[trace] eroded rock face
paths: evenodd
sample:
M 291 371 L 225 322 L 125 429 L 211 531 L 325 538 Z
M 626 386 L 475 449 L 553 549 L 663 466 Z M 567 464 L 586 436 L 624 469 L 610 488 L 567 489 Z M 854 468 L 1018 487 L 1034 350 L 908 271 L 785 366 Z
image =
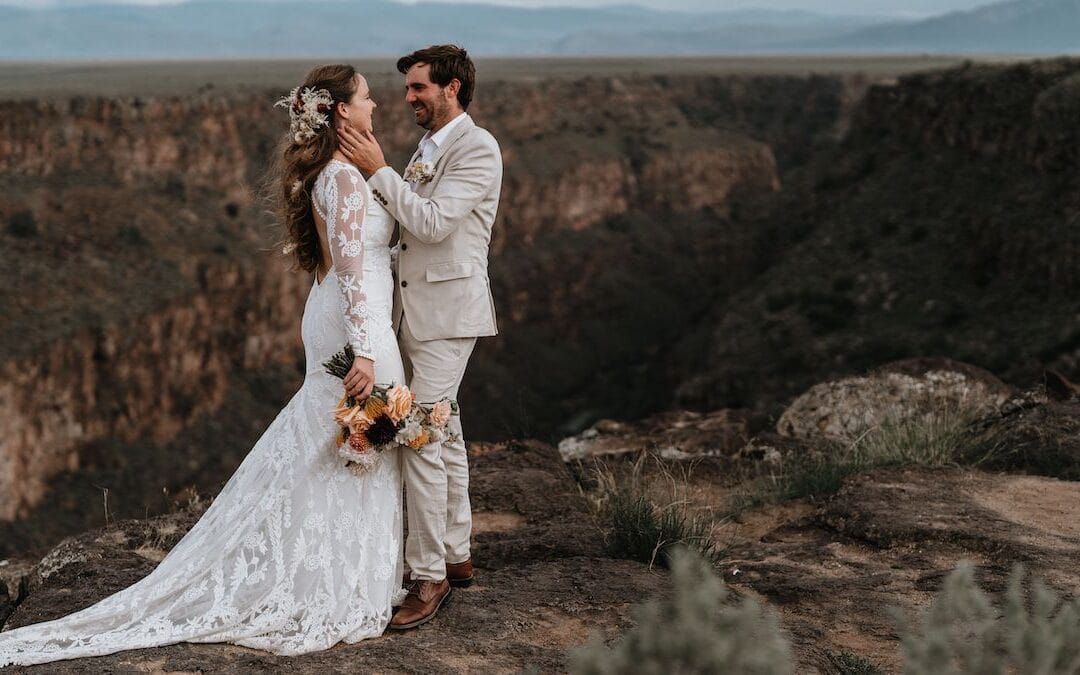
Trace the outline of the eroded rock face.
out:
M 1080 593 L 1080 572 L 1075 563 L 1080 551 L 1080 483 L 1027 476 L 1005 476 L 971 470 L 910 468 L 872 471 L 852 478 L 841 492 L 821 506 L 798 502 L 748 514 L 742 528 L 753 535 L 731 547 L 723 578 L 736 589 L 758 594 L 777 610 L 795 642 L 802 672 L 834 672 L 827 667 L 832 655 L 848 650 L 871 660 L 890 673 L 900 670 L 898 632 L 889 608 L 898 608 L 912 618 L 940 589 L 943 578 L 963 560 L 975 563 L 980 584 L 989 592 L 1000 593 L 1015 562 L 1066 594 Z M 764 528 L 759 520 L 772 522 Z
M 567 462 L 590 458 L 652 451 L 664 459 L 675 460 L 730 455 L 746 443 L 749 435 L 747 416 L 742 412 L 730 410 L 719 410 L 709 413 L 679 411 L 659 414 L 636 423 L 627 423 L 610 420 L 602 420 L 580 434 L 562 440 L 558 447 L 562 459 Z
M 952 414 L 972 417 L 989 413 L 1006 401 L 1009 388 L 989 374 L 974 367 L 942 359 L 892 364 L 866 376 L 846 378 L 816 385 L 795 400 L 785 411 L 777 423 L 777 431 L 782 435 L 801 439 L 822 438 L 851 441 L 887 421 L 898 422 L 927 415 Z
M 967 459 L 995 469 L 1027 472 L 1073 480 L 1080 480 L 1080 402 L 1070 393 L 1054 390 L 1038 387 L 1009 398 L 1001 408 L 979 421 L 972 431 L 972 440 Z
M 296 359 L 299 349 L 297 325 L 310 277 L 290 274 L 265 256 L 279 236 L 259 192 L 286 119 L 270 107 L 279 92 L 242 93 L 208 90 L 188 97 L 74 97 L 70 99 L 0 102 L 0 227 L 21 218 L 26 232 L 11 240 L 11 253 L 40 274 L 0 274 L 9 297 L 0 297 L 0 332 L 8 336 L 0 377 L 0 521 L 18 519 L 42 502 L 53 476 L 80 468 L 87 443 L 148 437 L 159 443 L 223 404 L 228 372 Z M 742 130 L 725 132 L 688 114 L 683 101 L 695 98 L 695 79 L 633 78 L 611 88 L 606 80 L 510 82 L 491 88 L 470 112 L 499 138 L 504 155 L 505 184 L 492 244 L 495 259 L 507 247 L 528 249 L 539 234 L 591 228 L 616 216 L 643 210 L 684 211 L 727 208 L 735 194 L 771 193 L 779 188 L 779 170 L 771 146 Z M 410 116 L 386 106 L 378 111 L 380 138 L 392 163 L 399 167 L 411 153 L 420 134 Z M 79 293 L 74 293 L 45 273 L 72 260 L 80 272 Z M 516 306 L 552 303 L 547 288 L 536 295 L 501 299 Z M 823 86 L 841 114 L 840 82 L 811 83 L 803 97 Z M 398 101 L 399 80 L 375 82 L 377 98 Z M 585 102 L 603 94 L 613 111 L 599 120 Z M 770 96 L 767 89 L 749 91 L 735 80 L 716 87 L 736 89 L 743 97 Z M 516 312 L 500 312 L 508 325 Z

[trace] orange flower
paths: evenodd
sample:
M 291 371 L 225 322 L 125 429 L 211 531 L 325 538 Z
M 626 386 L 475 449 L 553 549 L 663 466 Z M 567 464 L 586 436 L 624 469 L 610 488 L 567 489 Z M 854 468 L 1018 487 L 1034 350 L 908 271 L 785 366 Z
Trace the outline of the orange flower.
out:
M 424 430 L 421 435 L 416 438 L 407 445 L 412 449 L 417 450 L 428 444 L 430 440 L 430 436 L 427 430 Z
M 396 424 L 409 414 L 412 406 L 413 396 L 407 387 L 403 385 L 394 385 L 387 393 L 387 416 Z
M 370 396 L 367 400 L 364 407 L 367 417 L 371 420 L 375 420 L 387 410 L 387 403 L 374 396 Z
M 365 429 L 371 425 L 373 420 L 367 415 L 364 406 L 353 406 L 355 407 L 345 409 L 344 413 L 338 414 L 336 410 L 335 418 L 340 425 L 352 428 L 360 428 Z
M 334 419 L 340 423 L 342 423 L 342 418 L 350 412 L 352 408 L 348 404 L 348 395 L 346 394 L 341 399 L 333 411 Z
M 370 445 L 363 433 L 351 433 L 349 437 L 349 443 L 351 448 L 359 452 L 367 450 Z

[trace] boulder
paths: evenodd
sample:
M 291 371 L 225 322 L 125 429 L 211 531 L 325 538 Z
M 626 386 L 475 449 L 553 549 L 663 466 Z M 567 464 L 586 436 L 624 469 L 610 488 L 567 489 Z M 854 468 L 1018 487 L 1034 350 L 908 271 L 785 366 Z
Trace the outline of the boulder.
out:
M 898 422 L 929 415 L 953 413 L 974 418 L 991 413 L 1005 402 L 1010 392 L 1010 388 L 987 372 L 972 366 L 943 359 L 918 359 L 894 363 L 860 377 L 851 377 L 818 384 L 797 398 L 784 412 L 777 423 L 778 434 L 801 439 L 823 438 L 845 441 L 853 440 L 887 421 Z

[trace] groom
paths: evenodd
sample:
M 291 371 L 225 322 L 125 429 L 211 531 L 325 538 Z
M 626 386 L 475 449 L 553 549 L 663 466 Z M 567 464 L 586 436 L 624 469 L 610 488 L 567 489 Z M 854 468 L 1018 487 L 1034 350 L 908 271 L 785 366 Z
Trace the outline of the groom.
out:
M 476 125 L 466 111 L 474 95 L 475 67 L 465 50 L 453 45 L 438 45 L 417 51 L 398 60 L 397 68 L 406 78 L 405 102 L 412 108 L 417 124 L 427 130 L 402 177 L 388 167 L 375 137 L 340 129 L 341 149 L 365 175 L 374 198 L 398 221 L 400 232 L 394 312 L 394 323 L 411 389 L 422 403 L 456 397 L 477 338 L 497 334 L 495 314 L 487 272 L 488 249 L 501 189 L 502 163 L 499 145 L 490 133 Z M 451 586 L 470 585 L 474 574 L 470 556 L 471 512 L 468 492 L 469 470 L 459 417 L 452 418 L 449 441 L 427 445 L 420 454 L 404 450 L 403 470 L 408 502 L 408 533 L 405 556 L 412 580 L 408 596 L 390 622 L 390 629 L 408 629 L 430 621 L 451 591 Z

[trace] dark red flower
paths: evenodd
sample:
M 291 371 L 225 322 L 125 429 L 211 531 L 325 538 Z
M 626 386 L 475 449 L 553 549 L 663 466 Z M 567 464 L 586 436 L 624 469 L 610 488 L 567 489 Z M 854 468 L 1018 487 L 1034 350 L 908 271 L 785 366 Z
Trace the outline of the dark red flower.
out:
M 382 415 L 376 419 L 370 427 L 365 431 L 365 435 L 372 445 L 379 446 L 392 442 L 396 437 L 398 429 L 396 424 L 386 415 Z

